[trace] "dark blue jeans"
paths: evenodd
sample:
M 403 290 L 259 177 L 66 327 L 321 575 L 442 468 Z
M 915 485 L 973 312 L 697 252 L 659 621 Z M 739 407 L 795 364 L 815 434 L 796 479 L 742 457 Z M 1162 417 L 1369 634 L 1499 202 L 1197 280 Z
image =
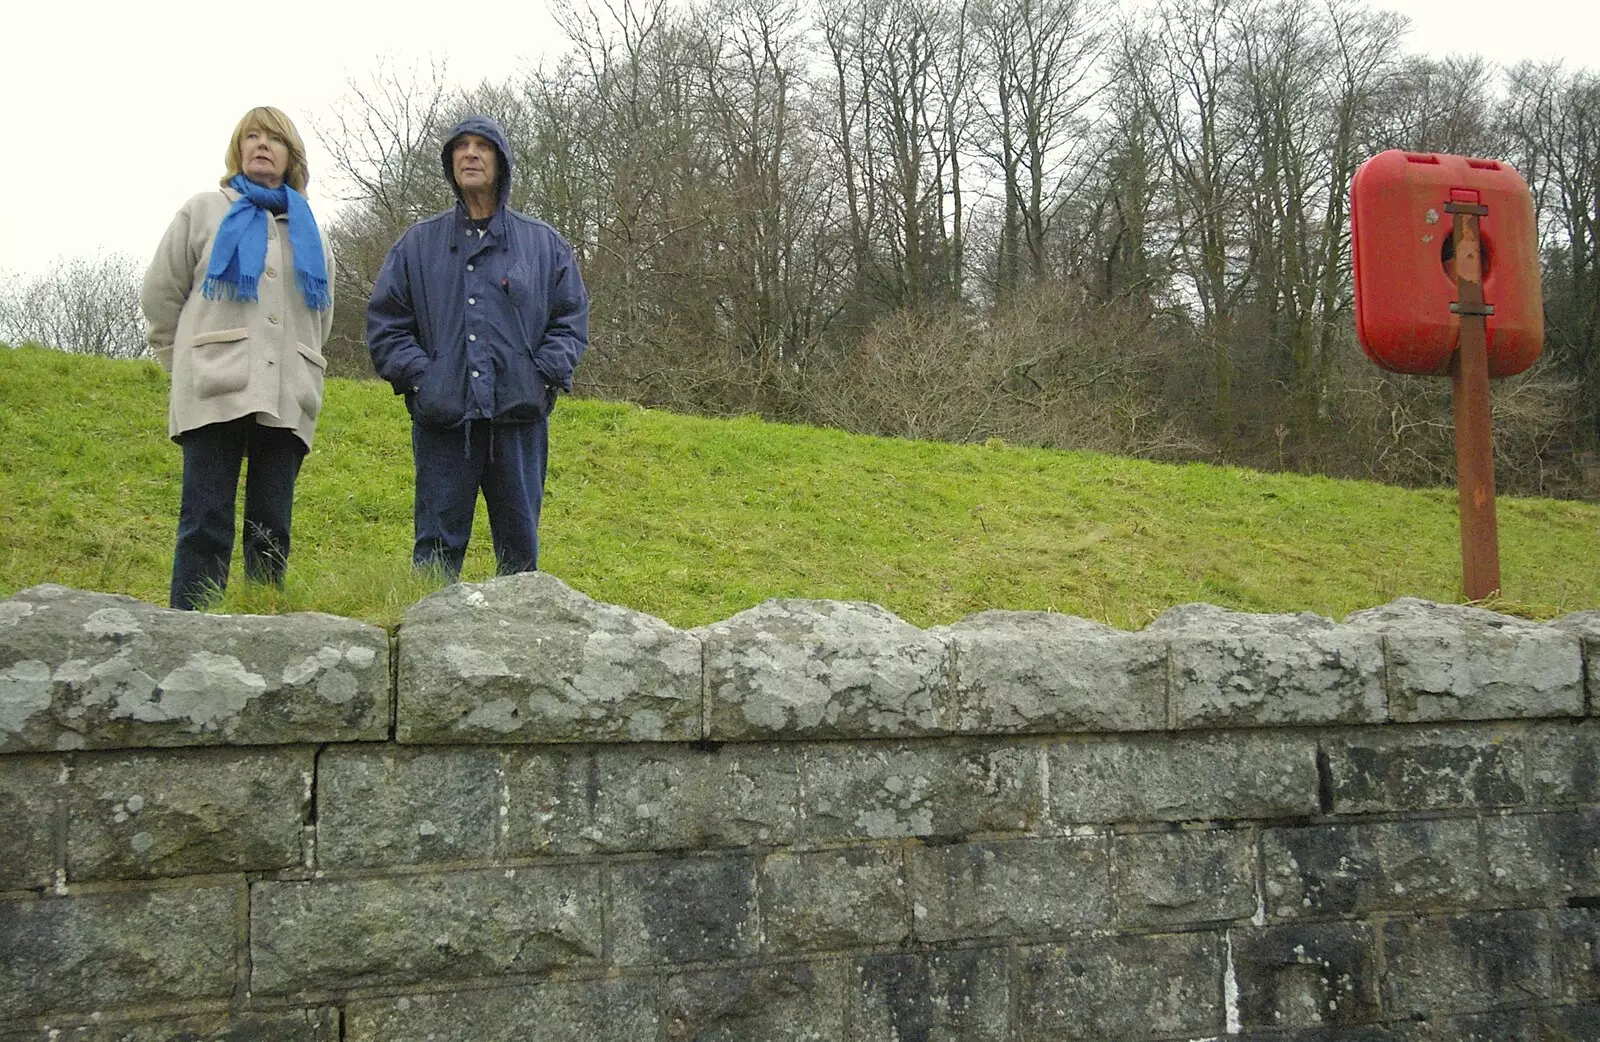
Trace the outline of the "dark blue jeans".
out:
M 543 420 L 535 423 L 499 425 L 481 421 L 450 429 L 412 423 L 415 474 L 415 540 L 412 564 L 419 569 L 438 568 L 452 581 L 458 578 L 471 534 L 478 491 L 483 491 L 499 575 L 536 570 L 538 553 L 538 527 L 547 466 L 548 424 Z
M 184 454 L 182 495 L 169 604 L 174 608 L 192 610 L 227 586 L 234 536 L 235 499 L 242 460 L 249 459 L 245 482 L 244 527 L 244 563 L 247 579 L 281 585 L 290 549 L 293 491 L 306 448 L 293 430 L 262 426 L 250 416 L 231 421 L 211 424 L 184 433 L 178 438 Z

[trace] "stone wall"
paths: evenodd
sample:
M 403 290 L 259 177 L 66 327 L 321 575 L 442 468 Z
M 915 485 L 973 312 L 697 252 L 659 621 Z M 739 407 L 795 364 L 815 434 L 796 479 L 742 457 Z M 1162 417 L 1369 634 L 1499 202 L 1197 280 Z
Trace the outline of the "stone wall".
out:
M 1403 600 L 1336 624 L 1314 616 L 1249 616 L 1200 605 L 1174 609 L 1137 634 L 1050 614 L 991 612 L 923 631 L 872 605 L 777 600 L 695 631 L 589 600 L 544 574 L 449 588 L 414 605 L 396 635 L 333 616 L 227 617 L 174 613 L 120 598 L 41 585 L 0 603 L 0 1040 L 395 1042 L 787 1040 L 1600 1040 L 1600 611 L 1539 625 L 1474 609 Z

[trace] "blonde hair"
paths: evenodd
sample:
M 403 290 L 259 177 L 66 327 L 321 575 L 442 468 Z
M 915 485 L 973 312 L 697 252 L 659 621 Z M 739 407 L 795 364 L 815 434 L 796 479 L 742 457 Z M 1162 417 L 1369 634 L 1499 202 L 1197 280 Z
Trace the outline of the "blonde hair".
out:
M 280 137 L 288 147 L 288 163 L 283 182 L 305 195 L 309 180 L 309 172 L 302 140 L 292 122 L 282 111 L 270 106 L 261 106 L 249 110 L 238 123 L 231 137 L 225 157 L 225 174 L 218 182 L 225 187 L 236 176 L 242 172 L 241 159 L 241 146 L 246 133 L 251 130 L 259 130 Z

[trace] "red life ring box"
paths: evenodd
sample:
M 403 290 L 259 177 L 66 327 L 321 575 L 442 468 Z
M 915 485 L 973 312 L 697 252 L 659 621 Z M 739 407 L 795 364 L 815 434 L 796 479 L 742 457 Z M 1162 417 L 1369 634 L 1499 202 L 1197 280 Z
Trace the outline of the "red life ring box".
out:
M 1490 376 L 1508 376 L 1527 370 L 1540 355 L 1544 332 L 1535 218 L 1530 190 L 1516 169 L 1502 162 L 1445 154 L 1387 150 L 1369 159 L 1355 172 L 1351 193 L 1352 251 L 1357 337 L 1367 355 L 1378 366 L 1397 373 L 1446 375 L 1458 343 L 1460 319 L 1449 307 L 1457 299 L 1455 278 L 1446 268 L 1454 217 L 1443 209 L 1451 201 L 1482 204 L 1488 211 L 1480 220 L 1484 299 L 1495 311 L 1485 319 Z

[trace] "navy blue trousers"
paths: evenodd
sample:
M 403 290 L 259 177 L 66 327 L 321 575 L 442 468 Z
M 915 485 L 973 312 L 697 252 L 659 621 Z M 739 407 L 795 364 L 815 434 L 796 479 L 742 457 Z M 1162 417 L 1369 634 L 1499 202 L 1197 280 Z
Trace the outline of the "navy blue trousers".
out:
M 547 467 L 548 425 L 543 419 L 537 423 L 496 425 L 481 421 L 448 430 L 413 422 L 412 433 L 415 473 L 415 540 L 412 564 L 419 569 L 437 568 L 452 582 L 459 577 L 472 529 L 477 496 L 481 489 L 486 506 L 499 575 L 536 570 L 538 555 L 538 527 Z
M 235 500 L 242 461 L 249 458 L 245 481 L 244 528 L 244 563 L 246 575 L 251 580 L 281 585 L 289 556 L 294 486 L 307 448 L 293 430 L 263 426 L 248 416 L 236 420 L 206 425 L 178 436 L 184 457 L 180 511 L 169 599 L 170 607 L 191 610 L 227 587 L 234 537 Z

